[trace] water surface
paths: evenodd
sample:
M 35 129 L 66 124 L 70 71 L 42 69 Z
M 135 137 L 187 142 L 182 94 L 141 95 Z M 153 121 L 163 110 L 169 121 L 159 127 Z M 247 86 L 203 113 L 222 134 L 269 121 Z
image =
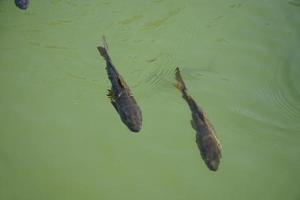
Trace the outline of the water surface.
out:
M 81 199 L 222 199 L 226 200 L 243 199 L 300 199 L 300 163 L 300 67 L 300 1 L 257 0 L 207 1 L 209 0 L 177 2 L 166 0 L 139 1 L 135 0 L 125 1 L 92 0 L 88 1 L 68 0 L 32 1 L 27 11 L 19 10 L 12 1 L 0 0 L 0 175 L 0 199 L 36 200 L 41 199 Z M 180 67 L 190 93 L 206 112 L 216 129 L 223 147 L 223 156 L 219 170 L 215 173 L 208 170 L 201 158 L 195 142 L 195 134 L 190 125 L 191 116 L 187 106 L 174 86 L 174 70 L 176 66 Z M 106 91 L 110 86 L 105 70 L 105 64 L 96 49 L 103 34 L 107 37 L 113 61 L 130 86 L 143 111 L 143 130 L 138 134 L 131 133 L 121 121 L 106 96 Z

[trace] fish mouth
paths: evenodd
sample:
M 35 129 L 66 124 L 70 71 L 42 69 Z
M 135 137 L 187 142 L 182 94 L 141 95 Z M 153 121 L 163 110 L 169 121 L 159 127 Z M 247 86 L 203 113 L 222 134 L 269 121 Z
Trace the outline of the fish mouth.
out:
M 127 126 L 132 132 L 136 132 L 136 133 L 140 131 L 141 129 L 141 125 L 137 124 L 134 125 L 130 124 L 132 125 L 127 125 Z
M 140 131 L 142 126 L 141 120 L 140 120 L 141 118 L 134 116 L 136 117 L 132 117 L 131 115 L 131 117 L 124 119 L 123 120 L 123 121 L 126 125 L 128 128 L 129 129 L 133 132 L 137 132 L 136 133 Z
M 140 131 L 142 126 L 141 119 L 141 118 L 134 115 L 130 115 L 128 116 L 121 116 L 121 119 L 123 122 L 128 128 L 130 130 L 133 132 L 138 132 Z
M 141 113 L 139 109 L 134 109 L 136 110 L 131 110 L 131 112 L 119 112 L 121 118 L 123 122 L 128 128 L 129 129 L 133 132 L 139 132 L 141 130 L 142 126 L 142 118 Z
M 208 168 L 213 171 L 217 171 L 219 166 L 219 162 L 215 160 L 211 160 L 206 163 Z

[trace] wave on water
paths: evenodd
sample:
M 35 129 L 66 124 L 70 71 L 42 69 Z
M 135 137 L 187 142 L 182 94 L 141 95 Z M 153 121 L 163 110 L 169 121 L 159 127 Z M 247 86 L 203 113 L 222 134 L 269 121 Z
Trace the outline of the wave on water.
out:
M 254 105 L 252 109 L 244 107 L 237 108 L 237 112 L 249 117 L 267 124 L 270 124 L 276 127 L 284 128 L 293 131 L 300 131 L 300 96 L 298 91 L 294 87 L 297 81 L 297 80 L 292 78 L 291 74 L 294 73 L 289 66 L 285 65 L 281 65 L 273 68 L 263 69 L 265 75 L 265 79 L 257 80 L 261 83 L 256 87 L 250 89 L 251 101 L 253 101 Z
M 163 53 L 152 57 L 151 57 L 145 61 L 149 64 L 146 65 L 149 67 L 146 67 L 139 71 L 139 76 L 138 80 L 134 86 L 134 87 L 138 87 L 139 90 L 148 91 L 147 93 L 153 95 L 155 91 L 156 92 L 169 88 L 173 87 L 172 82 L 173 84 L 175 65 L 174 67 L 173 60 L 174 60 L 173 56 Z

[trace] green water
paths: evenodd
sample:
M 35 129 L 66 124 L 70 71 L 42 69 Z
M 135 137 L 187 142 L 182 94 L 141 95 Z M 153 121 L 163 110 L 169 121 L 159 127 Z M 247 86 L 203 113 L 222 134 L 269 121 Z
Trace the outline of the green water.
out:
M 13 1 L 0 0 L 0 200 L 50 200 L 115 199 L 168 200 L 203 199 L 210 200 L 279 199 L 296 200 L 300 199 L 300 49 L 300 0 L 242 0 L 218 1 L 208 0 L 194 1 L 151 0 L 147 1 L 71 0 L 52 0 L 46 1 L 32 0 L 28 10 L 22 11 L 15 7 Z M 180 67 L 190 93 L 208 114 L 216 129 L 223 148 L 223 156 L 218 172 L 209 171 L 200 157 L 195 141 L 195 133 L 190 124 L 190 112 L 179 92 L 173 87 L 175 66 Z M 96 49 L 102 35 L 106 35 L 113 61 L 131 88 L 143 112 L 143 128 L 139 134 L 131 133 L 121 121 L 106 96 L 106 91 L 110 86 L 105 69 L 105 64 Z

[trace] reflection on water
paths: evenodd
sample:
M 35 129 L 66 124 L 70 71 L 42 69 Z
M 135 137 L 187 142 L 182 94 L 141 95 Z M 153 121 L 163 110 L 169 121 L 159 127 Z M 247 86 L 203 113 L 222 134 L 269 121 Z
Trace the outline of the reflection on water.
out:
M 12 1 L 0 1 L 0 122 L 0 199 L 195 199 L 200 197 L 204 199 L 298 199 L 300 179 L 299 165 L 300 115 L 299 20 L 299 0 L 281 1 L 200 1 L 176 2 L 169 0 L 137 1 L 88 1 L 70 0 L 32 1 L 26 11 L 19 10 Z M 194 132 L 189 124 L 190 113 L 174 86 L 174 68 L 179 66 L 193 97 L 207 112 L 218 133 L 224 152 L 220 169 L 214 175 L 203 165 L 194 138 Z M 143 111 L 144 120 L 143 129 L 139 135 L 132 135 L 120 121 L 106 94 L 110 85 L 105 70 L 105 65 L 99 56 L 96 47 L 99 43 L 102 35 L 106 35 L 111 45 L 112 59 L 130 86 Z

